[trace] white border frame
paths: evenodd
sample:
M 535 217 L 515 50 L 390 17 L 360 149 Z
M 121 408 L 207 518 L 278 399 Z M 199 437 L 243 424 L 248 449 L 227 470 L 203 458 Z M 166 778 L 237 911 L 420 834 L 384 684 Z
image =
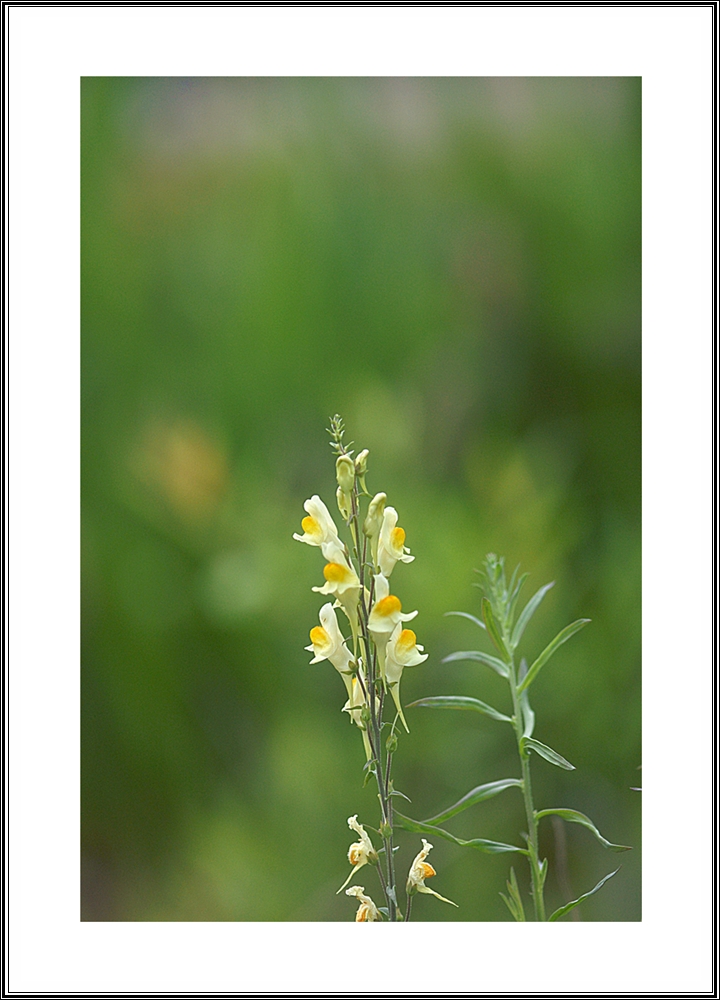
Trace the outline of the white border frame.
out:
M 507 5 L 503 6 L 143 6 L 86 7 L 9 4 L 9 211 L 10 543 L 9 694 L 10 719 L 9 995 L 398 993 L 506 995 L 706 994 L 711 990 L 711 695 L 710 501 L 712 282 L 711 241 L 712 7 Z M 642 923 L 486 924 L 422 924 L 358 928 L 353 924 L 80 923 L 79 906 L 79 78 L 83 76 L 399 75 L 418 76 L 643 76 L 644 677 L 644 879 Z M 663 684 L 681 669 L 694 699 L 681 715 Z M 374 967 L 357 934 L 388 936 L 386 969 Z M 673 570 L 681 556 L 690 592 L 672 594 Z M 688 634 L 677 622 L 685 600 L 700 628 Z M 691 816 L 692 844 L 684 844 L 678 825 L 685 803 Z M 42 606 L 43 632 L 35 626 L 36 607 Z

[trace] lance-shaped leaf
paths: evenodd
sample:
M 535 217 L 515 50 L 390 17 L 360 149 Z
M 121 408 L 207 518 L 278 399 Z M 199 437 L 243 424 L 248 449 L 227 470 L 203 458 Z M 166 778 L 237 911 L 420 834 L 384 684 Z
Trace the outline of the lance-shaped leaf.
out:
M 535 715 L 530 705 L 528 692 L 525 689 L 520 696 L 520 703 L 522 714 L 524 727 L 523 732 L 523 737 L 531 737 L 534 730 L 535 720 Z M 527 664 L 524 658 L 521 661 L 519 673 L 519 680 L 522 681 L 527 673 Z
M 527 748 L 533 750 L 549 762 L 567 770 L 575 770 L 574 766 L 558 753 L 551 748 L 540 742 L 531 738 L 523 738 L 523 745 Z
M 508 896 L 501 892 L 499 893 L 505 902 L 512 915 L 517 922 L 526 922 L 525 913 L 516 878 L 514 868 L 511 867 L 510 872 L 511 876 L 510 880 L 505 881 L 508 891 Z
M 589 829 L 603 846 L 608 849 L 615 852 L 630 851 L 631 847 L 612 843 L 602 836 L 591 820 L 584 814 L 575 810 L 564 808 L 555 808 L 553 809 L 545 809 L 536 813 L 536 819 L 539 820 L 547 816 L 556 815 L 568 822 L 576 823 Z
M 521 613 L 513 630 L 511 641 L 513 648 L 517 647 L 528 623 L 545 595 L 554 585 L 554 581 L 539 589 L 536 593 L 530 600 Z
M 525 581 L 529 575 L 527 572 L 522 574 L 513 591 L 513 584 L 515 576 L 519 567 L 517 567 L 513 575 L 513 578 L 508 589 L 511 594 L 508 604 L 507 617 L 507 621 L 510 626 L 514 618 L 517 603 L 520 592 Z
M 548 645 L 533 663 L 524 679 L 518 686 L 518 694 L 528 688 L 544 665 L 558 648 L 572 636 L 588 623 L 591 619 L 579 619 L 564 628 Z
M 486 625 L 488 633 L 502 658 L 506 663 L 510 663 L 510 657 L 506 648 L 497 622 L 494 615 L 491 604 L 487 597 L 483 597 L 481 605 L 483 619 Z
M 495 781 L 476 787 L 447 809 L 423 822 L 429 825 L 440 823 L 454 816 L 469 807 L 486 799 L 490 798 L 511 787 L 522 787 L 522 780 L 517 778 L 510 778 Z
M 550 921 L 555 921 L 573 909 L 585 899 L 597 892 L 606 882 L 620 870 L 619 868 L 604 877 L 595 887 L 575 900 L 568 903 L 556 910 L 548 919 Z
M 458 661 L 465 661 L 469 660 L 483 663 L 489 666 L 504 678 L 508 678 L 508 670 L 506 664 L 496 657 L 481 651 L 472 650 L 470 651 L 459 651 L 448 655 L 440 662 L 444 663 Z
M 395 811 L 394 816 L 398 825 L 411 832 L 421 833 L 430 836 L 439 836 L 460 846 L 470 846 L 483 852 L 492 854 L 510 852 L 517 852 L 527 856 L 530 853 L 526 849 L 512 845 L 480 838 L 465 840 L 456 837 L 442 828 L 407 817 Z
M 472 697 L 448 695 L 450 696 L 433 696 L 420 699 L 408 705 L 407 707 L 427 707 L 472 710 L 482 713 L 500 721 L 512 722 L 511 718 L 501 713 L 485 703 Z
M 471 621 L 477 625 L 482 629 L 485 630 L 486 628 L 485 624 L 479 619 L 471 614 L 465 612 L 457 611 L 444 612 L 444 616 L 456 616 L 463 617 Z

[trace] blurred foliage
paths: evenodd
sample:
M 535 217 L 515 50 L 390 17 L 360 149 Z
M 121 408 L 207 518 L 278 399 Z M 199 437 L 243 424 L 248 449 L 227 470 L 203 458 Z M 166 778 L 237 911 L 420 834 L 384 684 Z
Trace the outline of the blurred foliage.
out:
M 578 766 L 571 774 L 532 759 L 536 806 L 567 806 L 590 814 L 607 838 L 634 846 L 617 877 L 580 909 L 585 920 L 640 920 L 640 761 L 640 80 L 635 78 L 451 79 L 243 79 L 84 78 L 82 88 L 83 918 L 87 920 L 352 920 L 353 902 L 334 893 L 347 874 L 348 815 L 372 823 L 377 808 L 371 786 L 362 789 L 363 747 L 344 714 L 342 682 L 327 662 L 310 667 L 304 646 L 322 600 L 309 588 L 322 582 L 319 554 L 292 541 L 306 498 L 317 491 L 332 507 L 335 470 L 325 431 L 329 414 L 340 411 L 357 446 L 371 448 L 368 486 L 397 507 L 416 562 L 396 568 L 395 585 L 406 609 L 419 609 L 416 632 L 431 658 L 402 682 L 405 701 L 431 694 L 471 694 L 507 710 L 504 682 L 478 663 L 440 663 L 447 653 L 484 643 L 475 625 L 443 612 L 480 609 L 473 570 L 490 550 L 532 572 L 525 597 L 551 578 L 557 581 L 527 630 L 520 652 L 532 657 L 567 621 L 586 616 L 593 622 L 557 654 L 533 688 L 537 735 Z M 473 714 L 412 709 L 396 761 L 396 785 L 413 799 L 412 815 L 430 816 L 479 783 L 518 771 L 512 734 L 504 725 Z M 424 896 L 413 909 L 414 920 L 510 920 L 499 894 L 513 862 L 525 892 L 528 874 L 519 862 L 480 854 L 436 839 L 437 889 L 460 904 L 457 911 Z M 550 859 L 548 910 L 592 887 L 614 861 L 585 830 L 544 821 L 542 848 Z M 521 796 L 511 790 L 447 822 L 457 836 L 513 840 L 524 825 Z M 410 866 L 420 838 L 400 831 L 400 867 Z

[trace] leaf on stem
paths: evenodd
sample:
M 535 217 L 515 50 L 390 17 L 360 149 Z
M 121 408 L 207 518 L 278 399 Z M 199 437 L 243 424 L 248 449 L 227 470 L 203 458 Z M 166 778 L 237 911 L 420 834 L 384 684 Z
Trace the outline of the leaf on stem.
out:
M 460 611 L 451 611 L 444 613 L 444 616 L 458 616 L 463 617 L 471 621 L 480 627 L 481 629 L 486 630 L 486 626 L 481 620 L 469 613 L 464 612 Z
M 520 703 L 523 719 L 523 736 L 527 738 L 532 736 L 534 729 L 535 719 L 535 715 L 530 706 L 528 693 L 525 689 L 520 696 Z M 524 658 L 521 661 L 519 673 L 519 680 L 522 681 L 527 673 L 527 664 Z
M 526 572 L 521 575 L 516 585 L 513 590 L 514 573 L 509 589 L 511 594 L 508 604 L 507 616 L 508 628 L 512 624 L 519 595 L 523 585 L 530 574 Z M 518 572 L 516 567 L 515 573 Z
M 512 722 L 511 718 L 501 713 L 480 700 L 467 696 L 433 696 L 420 699 L 408 705 L 407 708 L 414 707 L 442 708 L 472 710 L 480 712 L 500 721 Z
M 580 619 L 563 628 L 558 634 L 548 645 L 533 663 L 528 672 L 525 678 L 518 687 L 518 693 L 522 693 L 533 681 L 541 669 L 557 649 L 573 635 L 586 625 L 591 619 Z
M 523 738 L 523 746 L 533 750 L 546 760 L 555 765 L 567 770 L 575 770 L 574 766 L 558 753 L 551 748 L 540 742 L 531 738 Z
M 508 890 L 508 896 L 501 892 L 499 893 L 505 902 L 513 917 L 518 922 L 526 922 L 525 913 L 516 878 L 514 868 L 510 868 L 510 880 L 506 881 L 506 885 Z
M 564 808 L 554 808 L 552 809 L 545 809 L 536 813 L 536 819 L 538 821 L 544 817 L 552 815 L 556 815 L 568 822 L 576 823 L 589 829 L 603 846 L 608 849 L 615 852 L 620 852 L 633 849 L 631 847 L 612 843 L 602 836 L 591 820 L 584 814 L 575 810 Z
M 510 657 L 503 641 L 502 636 L 493 612 L 492 607 L 488 598 L 484 596 L 481 604 L 482 614 L 488 633 L 501 656 L 506 663 L 510 663 Z
M 460 651 L 450 654 L 441 661 L 443 663 L 468 660 L 477 661 L 489 666 L 501 676 L 505 678 L 509 676 L 507 667 L 505 663 L 499 659 L 489 654 L 479 651 Z
M 554 585 L 554 581 L 540 588 L 530 600 L 523 610 L 513 630 L 511 641 L 513 648 L 517 647 L 528 623 L 545 595 Z
M 548 919 L 550 921 L 555 921 L 573 909 L 585 899 L 597 892 L 604 884 L 620 870 L 619 868 L 604 877 L 595 887 L 575 900 L 568 903 L 556 910 Z
M 442 828 L 407 817 L 395 811 L 394 816 L 399 826 L 411 832 L 422 833 L 432 836 L 439 836 L 460 846 L 469 846 L 487 853 L 517 852 L 527 856 L 529 851 L 520 847 L 499 842 L 478 838 L 470 840 L 464 840 L 456 837 Z
M 517 778 L 509 778 L 492 782 L 476 787 L 447 809 L 423 822 L 428 825 L 434 825 L 442 822 L 452 817 L 471 806 L 494 796 L 506 789 L 512 787 L 522 787 L 522 780 Z

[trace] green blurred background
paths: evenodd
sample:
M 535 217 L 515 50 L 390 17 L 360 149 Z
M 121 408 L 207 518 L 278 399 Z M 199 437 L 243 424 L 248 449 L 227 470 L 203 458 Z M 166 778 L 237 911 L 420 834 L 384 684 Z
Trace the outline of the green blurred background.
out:
M 573 807 L 589 814 L 607 837 L 636 849 L 621 856 L 609 854 L 581 827 L 543 825 L 541 848 L 551 861 L 546 896 L 550 909 L 590 888 L 621 861 L 622 871 L 581 908 L 583 920 L 640 920 L 640 735 L 640 80 L 635 78 L 266 78 L 84 78 L 82 88 L 83 643 L 82 730 L 83 920 L 353 920 L 355 902 L 334 893 L 347 875 L 348 815 L 376 825 L 377 801 L 371 786 L 362 789 L 363 744 L 343 713 L 344 685 L 328 662 L 310 666 L 304 648 L 323 598 L 310 590 L 322 582 L 320 552 L 294 542 L 306 498 L 318 492 L 334 510 L 334 466 L 325 431 L 330 413 L 342 413 L 351 439 L 371 452 L 368 486 L 397 507 L 416 561 L 396 568 L 392 581 L 430 658 L 403 679 L 404 702 L 429 694 L 468 693 L 508 710 L 504 683 L 480 663 L 440 663 L 448 653 L 488 642 L 470 621 L 442 616 L 449 610 L 479 611 L 474 571 L 488 550 L 531 572 L 524 598 L 550 579 L 557 581 L 525 634 L 523 651 L 531 657 L 568 621 L 588 616 L 593 622 L 558 653 L 532 688 L 538 736 L 578 767 L 567 773 L 533 757 L 535 805 Z M 411 709 L 396 761 L 396 786 L 412 798 L 411 815 L 430 816 L 478 784 L 519 773 L 511 730 L 481 715 Z M 458 910 L 421 896 L 413 920 L 510 920 L 499 895 L 512 862 L 527 888 L 524 861 L 480 854 L 435 838 L 433 887 L 459 904 Z M 456 835 L 517 841 L 524 824 L 521 796 L 512 789 L 446 823 Z M 399 832 L 401 870 L 419 850 L 419 836 Z M 377 898 L 376 875 L 358 879 Z

